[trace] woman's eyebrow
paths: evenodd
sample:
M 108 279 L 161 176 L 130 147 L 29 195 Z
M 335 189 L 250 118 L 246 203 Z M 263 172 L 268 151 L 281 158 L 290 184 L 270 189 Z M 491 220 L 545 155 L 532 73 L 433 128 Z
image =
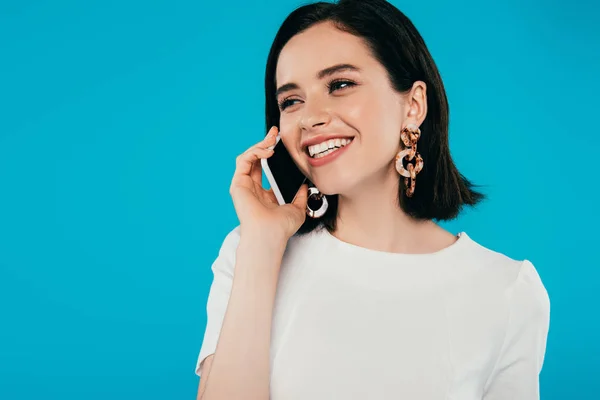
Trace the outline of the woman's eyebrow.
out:
M 324 69 L 320 71 L 316 74 L 316 78 L 320 80 L 335 73 L 342 71 L 350 71 L 361 72 L 360 68 L 359 68 L 351 64 L 344 63 L 346 64 L 338 64 Z M 295 83 L 291 82 L 285 84 L 281 86 L 276 90 L 275 95 L 277 97 L 282 93 L 291 90 L 298 89 L 299 85 Z

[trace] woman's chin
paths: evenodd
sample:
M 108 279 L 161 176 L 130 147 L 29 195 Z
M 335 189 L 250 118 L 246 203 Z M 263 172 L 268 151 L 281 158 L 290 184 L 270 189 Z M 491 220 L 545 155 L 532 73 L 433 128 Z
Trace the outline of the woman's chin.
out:
M 357 184 L 356 176 L 348 171 L 339 171 L 330 172 L 319 176 L 314 176 L 314 180 L 310 181 L 318 188 L 320 192 L 326 195 L 333 195 L 347 193 Z
M 313 182 L 320 192 L 326 195 L 336 195 L 342 193 L 344 193 L 347 189 L 347 185 L 344 185 L 340 182 L 334 183 L 336 182 L 324 182 L 320 184 L 317 182 Z

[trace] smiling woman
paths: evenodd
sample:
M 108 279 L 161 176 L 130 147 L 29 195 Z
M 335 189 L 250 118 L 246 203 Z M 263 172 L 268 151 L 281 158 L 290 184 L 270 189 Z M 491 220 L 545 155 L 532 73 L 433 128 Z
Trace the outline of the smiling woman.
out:
M 230 191 L 241 223 L 225 239 L 213 266 L 214 278 L 207 305 L 208 321 L 195 372 L 202 377 L 198 396 L 204 399 L 361 399 L 464 400 L 539 399 L 538 376 L 542 368 L 549 325 L 549 298 L 535 267 L 527 260 L 515 260 L 480 245 L 464 232 L 450 233 L 435 222 L 455 218 L 465 206 L 474 206 L 485 197 L 455 167 L 448 144 L 448 104 L 440 74 L 420 34 L 404 14 L 384 0 L 342 0 L 335 4 L 322 2 L 303 6 L 292 12 L 279 28 L 267 59 L 265 85 L 267 127 L 273 127 L 265 139 L 239 156 Z M 293 203 L 279 206 L 272 191 L 262 189 L 258 161 L 271 156 L 277 130 L 289 155 L 315 189 L 325 195 L 330 206 L 321 218 L 306 218 L 307 192 L 303 186 Z
M 401 12 L 393 23 L 373 25 L 344 23 L 345 9 L 351 2 L 340 2 L 338 10 L 328 18 L 319 18 L 324 9 L 316 8 L 306 14 L 292 13 L 278 33 L 268 59 L 265 85 L 267 104 L 267 126 L 278 126 L 284 143 L 301 170 L 329 199 L 330 208 L 322 219 L 305 221 L 298 233 L 305 233 L 323 225 L 331 232 L 336 230 L 339 201 L 345 201 L 347 191 L 365 181 L 397 180 L 398 203 L 405 213 L 419 220 L 448 220 L 456 217 L 464 205 L 474 206 L 484 197 L 457 169 L 451 158 L 448 143 L 448 102 L 438 70 L 423 41 L 410 21 Z M 403 128 L 416 125 L 420 132 L 419 153 L 425 164 L 418 177 L 419 190 L 406 196 L 406 179 L 394 178 L 394 172 L 387 167 L 398 151 Z M 305 145 L 322 142 L 335 137 L 356 137 L 357 141 L 344 159 L 334 163 L 320 162 L 314 165 L 303 154 Z M 366 2 L 357 12 L 366 14 L 379 3 L 389 5 L 383 2 Z M 309 169 L 327 164 L 329 169 Z M 375 19 L 378 13 L 373 13 L 365 18 Z

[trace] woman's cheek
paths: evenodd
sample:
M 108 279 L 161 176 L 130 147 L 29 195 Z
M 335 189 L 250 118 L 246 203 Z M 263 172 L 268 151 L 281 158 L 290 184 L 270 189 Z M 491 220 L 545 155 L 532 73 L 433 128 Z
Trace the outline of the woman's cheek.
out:
M 344 107 L 345 109 L 344 113 L 347 118 L 355 122 L 365 122 L 365 119 L 371 119 L 370 112 L 372 107 L 366 99 L 357 100 L 356 98 L 351 98 L 348 102 Z

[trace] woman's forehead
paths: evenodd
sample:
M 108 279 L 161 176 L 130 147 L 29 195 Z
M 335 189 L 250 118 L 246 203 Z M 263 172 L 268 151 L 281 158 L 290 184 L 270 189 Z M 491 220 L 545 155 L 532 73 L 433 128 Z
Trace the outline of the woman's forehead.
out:
M 335 28 L 315 26 L 293 37 L 283 48 L 279 56 L 276 71 L 276 82 L 283 83 L 290 81 L 315 79 L 318 73 L 324 69 L 341 64 L 349 64 L 357 66 L 368 67 L 369 62 L 372 62 L 368 49 L 361 39 L 348 33 L 340 31 Z

